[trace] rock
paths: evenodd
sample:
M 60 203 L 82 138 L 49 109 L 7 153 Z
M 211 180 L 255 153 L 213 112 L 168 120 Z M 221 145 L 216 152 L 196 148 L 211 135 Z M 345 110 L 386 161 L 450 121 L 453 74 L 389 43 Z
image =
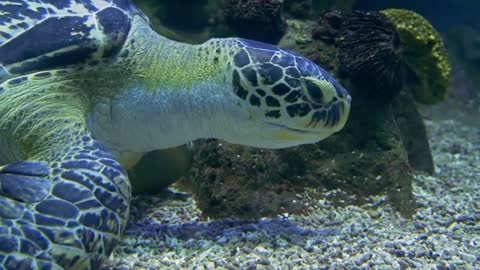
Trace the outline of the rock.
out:
M 426 129 L 423 119 L 411 95 L 408 91 L 402 91 L 394 101 L 392 107 L 400 133 L 401 139 L 407 153 L 408 164 L 411 165 L 413 169 L 426 172 L 430 174 L 434 174 L 434 164 Z

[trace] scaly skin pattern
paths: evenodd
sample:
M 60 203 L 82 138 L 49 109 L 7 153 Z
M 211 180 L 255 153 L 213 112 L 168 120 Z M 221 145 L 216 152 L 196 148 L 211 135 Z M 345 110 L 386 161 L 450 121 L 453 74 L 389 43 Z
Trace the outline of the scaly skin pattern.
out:
M 87 44 L 96 43 L 102 45 L 84 55 L 76 63 L 49 61 L 56 58 L 56 53 L 45 53 L 47 57 L 24 58 L 37 52 L 19 46 L 16 61 L 0 55 L 0 129 L 0 269 L 97 269 L 108 257 L 121 237 L 127 221 L 131 196 L 129 181 L 123 169 L 144 152 L 180 145 L 199 138 L 215 138 L 255 147 L 278 148 L 316 142 L 341 129 L 346 121 L 350 106 L 350 96 L 328 73 L 303 57 L 270 45 L 242 39 L 213 39 L 201 45 L 189 45 L 165 39 L 153 31 L 141 13 L 136 12 L 129 1 L 84 0 L 69 3 L 89 3 L 83 8 L 101 6 L 94 17 L 82 12 L 81 26 L 76 20 L 62 21 L 81 28 L 86 22 L 85 34 L 72 52 L 77 53 Z M 54 49 L 61 54 L 66 51 L 60 46 L 67 45 L 78 32 L 71 32 L 53 47 L 47 42 L 42 49 Z M 110 21 L 122 18 L 124 28 L 108 28 Z M 103 23 L 104 35 L 99 34 L 94 26 Z M 18 12 L 11 7 L 11 16 L 31 14 Z M 70 4 L 60 10 L 72 9 L 77 13 L 76 5 Z M 0 30 L 7 20 L 0 16 Z M 51 4 L 62 5 L 59 1 L 45 1 Z M 0 43 L 0 51 L 8 47 Z
M 103 261 L 109 256 L 120 239 L 127 221 L 131 196 L 130 185 L 124 170 L 106 147 L 92 139 L 85 125 L 85 113 L 89 99 L 74 86 L 81 82 L 70 77 L 74 74 L 65 70 L 58 70 L 31 74 L 24 80 L 12 82 L 8 79 L 1 87 L 10 86 L 1 93 L 0 106 L 0 137 L 9 139 L 20 156 L 8 158 L 13 162 L 0 168 L 0 269 L 99 269 Z
M 24 161 L 3 167 L 0 171 L 1 196 L 0 201 L 0 265 L 5 269 L 99 269 L 102 263 L 113 250 L 120 239 L 128 217 L 130 198 L 130 186 L 125 172 L 119 163 L 100 145 L 87 136 L 76 138 L 69 147 L 62 148 L 64 156 L 60 156 L 58 161 L 43 162 L 39 161 Z

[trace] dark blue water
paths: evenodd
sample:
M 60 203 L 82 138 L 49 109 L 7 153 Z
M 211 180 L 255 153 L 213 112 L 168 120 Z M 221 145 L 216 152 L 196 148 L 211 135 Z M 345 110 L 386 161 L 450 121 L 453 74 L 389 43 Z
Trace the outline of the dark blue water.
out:
M 427 19 L 440 31 L 447 31 L 452 25 L 464 24 L 472 26 L 478 29 L 480 28 L 480 1 L 470 0 L 393 0 L 383 1 L 361 0 L 354 3 L 354 9 L 376 10 L 390 8 L 403 8 L 413 10 L 422 15 Z

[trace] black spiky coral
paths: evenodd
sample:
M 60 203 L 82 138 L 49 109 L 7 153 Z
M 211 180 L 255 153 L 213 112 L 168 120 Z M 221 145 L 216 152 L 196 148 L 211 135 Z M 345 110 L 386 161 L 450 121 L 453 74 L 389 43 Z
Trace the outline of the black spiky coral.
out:
M 341 27 L 336 36 L 335 42 L 338 49 L 338 55 L 342 71 L 346 73 L 352 83 L 367 91 L 371 94 L 384 99 L 391 100 L 399 93 L 402 88 L 403 74 L 404 72 L 402 60 L 402 43 L 393 23 L 382 13 L 373 11 L 369 12 L 355 11 L 351 15 L 345 16 Z

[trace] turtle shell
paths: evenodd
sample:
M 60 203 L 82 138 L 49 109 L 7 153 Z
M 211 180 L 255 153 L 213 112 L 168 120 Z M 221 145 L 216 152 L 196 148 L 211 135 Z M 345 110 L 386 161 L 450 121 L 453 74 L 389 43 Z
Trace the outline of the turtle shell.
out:
M 63 67 L 112 57 L 122 48 L 131 26 L 131 19 L 134 14 L 140 13 L 130 0 L 1 0 L 0 5 L 0 81 L 16 75 L 25 74 L 35 71 Z

